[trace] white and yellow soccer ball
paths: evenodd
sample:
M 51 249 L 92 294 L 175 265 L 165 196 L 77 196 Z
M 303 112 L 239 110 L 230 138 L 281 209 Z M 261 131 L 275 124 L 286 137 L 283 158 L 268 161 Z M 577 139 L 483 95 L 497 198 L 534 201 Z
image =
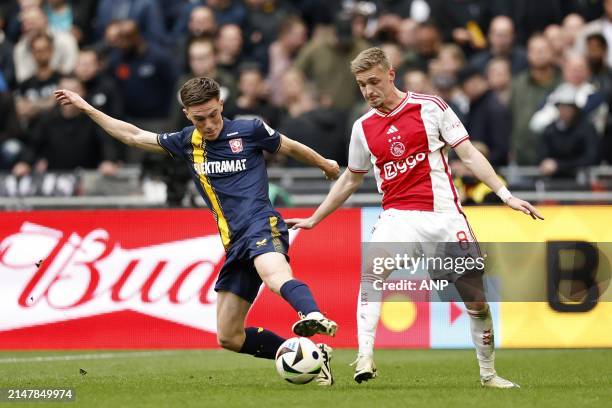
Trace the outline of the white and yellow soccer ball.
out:
M 294 384 L 305 384 L 313 380 L 320 373 L 323 362 L 323 357 L 321 351 L 317 345 L 307 338 L 301 337 L 293 337 L 285 341 L 279 348 L 276 355 L 276 367 L 280 376 L 287 381 Z

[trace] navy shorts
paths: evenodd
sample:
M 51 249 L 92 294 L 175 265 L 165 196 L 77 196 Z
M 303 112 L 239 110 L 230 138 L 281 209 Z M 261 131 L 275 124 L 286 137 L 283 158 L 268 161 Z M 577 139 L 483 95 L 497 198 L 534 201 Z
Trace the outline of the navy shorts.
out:
M 284 254 L 288 260 L 289 239 L 287 226 L 280 216 L 268 216 L 270 217 L 257 218 L 253 220 L 244 233 L 240 234 L 236 241 L 231 243 L 226 253 L 226 260 L 219 273 L 215 286 L 215 291 L 227 291 L 233 293 L 253 304 L 262 282 L 255 268 L 253 259 L 259 255 L 270 252 L 276 252 Z

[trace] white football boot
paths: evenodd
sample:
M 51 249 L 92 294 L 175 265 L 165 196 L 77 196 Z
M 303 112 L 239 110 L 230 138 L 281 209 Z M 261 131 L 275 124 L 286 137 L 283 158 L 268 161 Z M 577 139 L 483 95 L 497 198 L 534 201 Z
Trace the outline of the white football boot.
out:
M 520 388 L 520 386 L 495 374 L 487 377 L 481 377 L 481 384 L 483 387 L 492 388 L 506 389 L 513 388 Z
M 354 379 L 357 383 L 361 383 L 363 381 L 367 381 L 373 379 L 377 377 L 377 369 L 373 359 L 371 356 L 358 355 L 357 359 L 350 366 L 355 366 L 355 370 Z
M 305 316 L 299 312 L 300 320 L 293 324 L 292 330 L 296 335 L 304 337 L 310 337 L 316 334 L 323 334 L 331 336 L 334 336 L 338 327 L 335 322 L 327 318 L 319 312 L 312 312 Z
M 331 362 L 333 349 L 329 346 L 322 343 L 316 344 L 320 350 L 322 354 L 323 362 L 320 373 L 315 379 L 318 385 L 325 386 L 330 386 L 334 384 L 334 381 L 331 369 Z

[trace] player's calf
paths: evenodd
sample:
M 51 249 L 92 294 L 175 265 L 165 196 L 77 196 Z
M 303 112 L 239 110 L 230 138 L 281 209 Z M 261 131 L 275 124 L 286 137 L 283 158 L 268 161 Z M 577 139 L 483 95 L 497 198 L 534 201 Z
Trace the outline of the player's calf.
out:
M 232 349 L 244 354 L 249 354 L 259 358 L 274 359 L 278 349 L 285 339 L 268 330 L 261 327 L 249 327 L 244 330 L 244 339 L 238 350 Z

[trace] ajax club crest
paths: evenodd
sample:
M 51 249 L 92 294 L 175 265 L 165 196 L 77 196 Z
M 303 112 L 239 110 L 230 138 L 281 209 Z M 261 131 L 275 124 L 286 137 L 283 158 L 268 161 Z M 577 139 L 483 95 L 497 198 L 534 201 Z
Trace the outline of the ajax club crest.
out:
M 391 154 L 395 157 L 400 157 L 404 154 L 406 149 L 404 144 L 401 141 L 401 136 L 398 135 L 393 137 L 389 139 L 390 145 L 390 150 Z
M 387 136 L 389 137 L 388 141 L 390 144 L 390 152 L 394 157 L 398 157 L 402 156 L 405 152 L 405 145 L 401 141 L 401 137 L 397 128 L 392 124 L 387 131 Z

